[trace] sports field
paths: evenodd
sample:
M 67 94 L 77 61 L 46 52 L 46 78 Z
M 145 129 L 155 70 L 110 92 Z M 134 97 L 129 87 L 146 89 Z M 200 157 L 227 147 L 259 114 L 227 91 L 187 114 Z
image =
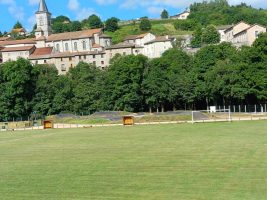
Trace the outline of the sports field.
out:
M 56 130 L 29 132 L 0 132 L 0 199 L 23 199 L 27 200 L 34 199 L 78 199 L 103 200 L 107 199 L 122 200 L 153 200 L 263 200 L 267 200 L 267 121 L 248 122 L 200 124 L 165 125 L 103 128 Z

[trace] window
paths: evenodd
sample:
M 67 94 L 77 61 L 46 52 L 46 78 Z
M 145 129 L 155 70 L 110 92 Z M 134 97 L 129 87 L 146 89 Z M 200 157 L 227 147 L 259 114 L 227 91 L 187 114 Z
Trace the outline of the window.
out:
M 44 63 L 47 63 L 46 59 L 45 61 L 44 59 Z
M 96 61 L 93 61 L 93 64 L 96 65 Z
M 79 56 L 79 60 L 83 59 L 82 58 L 82 56 Z
M 38 61 L 35 61 L 35 64 L 38 64 Z
M 59 44 L 56 44 L 56 51 L 59 52 L 60 51 L 60 47 Z
M 86 55 L 84 55 L 84 59 L 86 59 Z
M 101 61 L 101 64 L 104 65 L 104 61 Z
M 101 58 L 104 58 L 104 54 L 101 54 Z
M 87 46 L 86 48 L 86 41 L 84 41 L 82 42 L 83 48 L 83 50 L 86 50 Z
M 61 58 L 61 63 L 63 60 L 63 58 Z
M 65 43 L 65 51 L 69 51 L 69 48 L 68 43 Z
M 95 57 L 97 56 L 93 55 L 93 59 L 97 58 Z
M 40 26 L 43 26 L 44 25 L 44 21 L 42 16 L 41 18 L 40 16 L 39 21 Z
M 71 64 L 71 68 L 73 68 L 73 64 Z
M 69 57 L 69 61 L 72 61 L 72 57 Z
M 109 41 L 107 40 L 106 39 L 105 44 L 106 47 L 109 46 Z
M 66 68 L 64 64 L 62 64 L 61 67 L 61 71 L 66 71 Z
M 257 31 L 255 31 L 255 37 L 258 38 L 259 32 Z
M 78 50 L 77 43 L 78 42 L 74 42 L 74 51 L 77 51 Z

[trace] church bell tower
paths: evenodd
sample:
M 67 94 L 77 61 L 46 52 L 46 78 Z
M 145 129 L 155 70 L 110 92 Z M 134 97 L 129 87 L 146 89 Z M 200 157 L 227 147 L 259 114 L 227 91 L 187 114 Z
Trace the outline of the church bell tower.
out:
M 35 34 L 36 38 L 38 38 L 42 36 L 48 37 L 52 32 L 51 23 L 51 14 L 48 10 L 45 0 L 40 0 L 39 9 L 36 13 L 35 16 L 36 14 L 37 29 L 35 30 Z

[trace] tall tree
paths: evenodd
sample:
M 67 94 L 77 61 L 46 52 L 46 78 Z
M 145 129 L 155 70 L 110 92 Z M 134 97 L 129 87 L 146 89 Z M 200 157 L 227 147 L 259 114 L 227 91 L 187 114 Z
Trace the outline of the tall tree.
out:
M 202 35 L 202 43 L 205 44 L 216 44 L 220 42 L 220 35 L 218 31 L 216 30 L 215 26 L 211 25 L 208 26 L 203 30 Z
M 103 93 L 101 86 L 101 82 L 103 82 L 102 71 L 94 65 L 86 63 L 80 62 L 76 67 L 71 69 L 68 75 L 72 83 L 73 91 L 73 96 L 72 100 L 73 104 L 73 111 L 80 114 L 85 113 L 89 114 L 90 113 L 101 110 L 102 108 L 101 100 Z
M 23 28 L 22 24 L 18 21 L 17 21 L 15 25 L 14 24 L 13 29 L 16 29 Z
M 168 63 L 166 63 L 164 59 L 160 58 L 156 58 L 151 61 L 146 69 L 144 73 L 143 90 L 145 98 L 145 101 L 149 108 L 149 109 L 151 113 L 152 109 L 157 109 L 158 112 L 160 107 L 163 112 L 168 99 L 169 89 L 170 84 L 167 75 L 168 71 Z
M 105 27 L 106 31 L 114 32 L 119 29 L 119 24 L 118 26 L 119 19 L 114 17 L 110 18 L 105 22 Z
M 143 110 L 143 95 L 142 91 L 143 73 L 146 67 L 148 62 L 146 57 L 142 55 L 135 56 L 131 55 L 129 56 L 118 56 L 116 59 L 112 60 L 111 65 L 107 71 L 106 94 L 106 101 L 110 105 L 109 109 L 114 110 L 137 111 Z
M 28 116 L 31 112 L 31 103 L 33 95 L 34 88 L 34 84 L 32 70 L 33 67 L 29 61 L 21 58 L 16 61 L 12 61 L 4 63 L 0 68 L 0 109 L 0 117 L 4 120 L 15 118 Z
M 92 14 L 94 15 L 89 16 L 88 20 L 88 24 L 90 28 L 102 28 L 103 26 L 103 24 L 100 18 L 101 17 L 96 16 L 98 15 Z
M 165 9 L 164 9 L 161 14 L 161 19 L 168 19 L 169 18 L 169 14 L 167 10 Z
M 34 77 L 36 84 L 34 92 L 34 97 L 32 103 L 33 107 L 33 111 L 34 111 L 43 115 L 47 115 L 54 114 L 53 111 L 53 101 L 55 94 L 56 96 L 55 92 L 56 88 L 55 88 L 58 75 L 58 72 L 55 66 L 41 65 L 38 65 L 34 66 L 33 71 Z

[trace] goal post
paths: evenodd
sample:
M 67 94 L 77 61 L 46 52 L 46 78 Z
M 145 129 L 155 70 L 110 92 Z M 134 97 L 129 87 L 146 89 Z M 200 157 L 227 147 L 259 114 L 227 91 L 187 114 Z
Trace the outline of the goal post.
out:
M 226 122 L 226 121 L 230 122 L 232 121 L 231 110 L 229 109 L 223 109 L 221 110 L 215 110 L 217 111 L 211 110 L 198 110 L 192 111 L 192 118 L 191 122 L 193 123 L 204 122 L 216 122 L 214 121 L 221 122 Z

